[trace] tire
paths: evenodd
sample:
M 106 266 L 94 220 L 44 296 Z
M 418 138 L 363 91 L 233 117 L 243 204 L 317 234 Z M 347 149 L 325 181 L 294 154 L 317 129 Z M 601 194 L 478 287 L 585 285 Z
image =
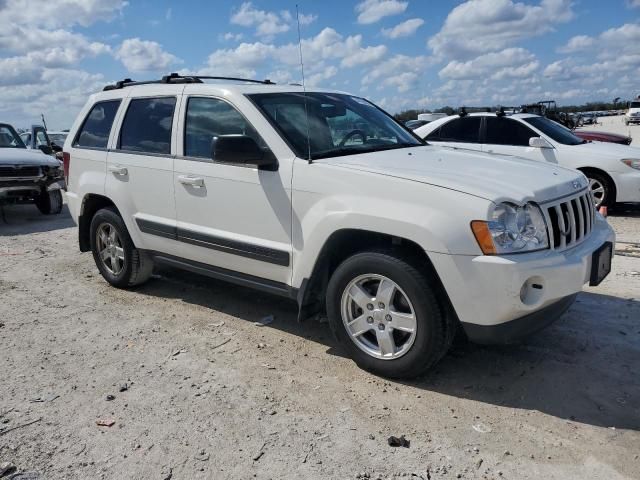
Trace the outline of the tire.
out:
M 587 172 L 586 175 L 589 180 L 592 192 L 596 201 L 596 209 L 602 206 L 613 207 L 615 203 L 614 187 L 610 179 L 602 174 L 595 172 Z
M 364 252 L 353 255 L 340 264 L 331 277 L 327 289 L 327 310 L 330 326 L 337 340 L 359 367 L 378 375 L 391 378 L 407 378 L 419 376 L 437 363 L 447 352 L 453 339 L 454 330 L 448 325 L 445 313 L 436 299 L 436 291 L 427 277 L 403 259 L 386 252 Z M 406 327 L 411 314 L 406 312 L 413 312 L 415 327 L 413 333 L 394 328 L 393 325 Z M 384 283 L 388 289 L 391 281 L 396 287 L 391 297 L 377 290 Z M 378 299 L 392 298 L 385 311 Z M 355 293 L 358 298 L 360 292 L 368 293 L 357 302 L 352 294 L 346 294 L 347 290 Z M 384 334 L 390 335 L 393 341 L 389 350 Z M 399 352 L 388 354 L 383 358 L 383 344 L 387 344 L 387 351 Z M 348 327 L 359 331 L 369 329 L 360 335 L 348 331 Z M 358 318 L 354 322 L 347 325 L 353 318 Z M 357 285 L 361 290 L 351 290 Z M 357 306 L 364 304 L 364 310 Z
M 146 252 L 136 248 L 122 219 L 115 208 L 109 207 L 97 211 L 91 220 L 90 229 L 90 243 L 95 263 L 104 279 L 113 286 L 119 288 L 129 288 L 143 283 L 149 279 L 153 270 L 153 261 Z M 101 252 L 108 257 L 103 260 Z
M 60 190 L 53 190 L 51 191 L 43 191 L 36 200 L 35 204 L 40 212 L 45 215 L 49 215 L 58 214 L 62 211 L 63 204 L 63 200 L 62 195 Z

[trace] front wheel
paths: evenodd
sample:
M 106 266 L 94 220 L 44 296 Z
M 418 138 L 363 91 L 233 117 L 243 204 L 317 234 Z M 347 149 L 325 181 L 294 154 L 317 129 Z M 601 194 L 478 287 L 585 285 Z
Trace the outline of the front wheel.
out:
M 36 200 L 35 204 L 40 212 L 45 215 L 50 215 L 59 214 L 62 210 L 63 204 L 63 200 L 62 195 L 60 190 L 56 190 L 48 191 L 44 190 L 39 196 Z
M 106 208 L 98 211 L 91 220 L 90 233 L 91 248 L 95 262 L 102 276 L 112 285 L 119 288 L 126 288 L 141 284 L 151 276 L 153 268 L 153 260 L 143 251 L 136 248 L 131 239 L 123 220 L 114 208 Z
M 587 175 L 592 195 L 593 195 L 595 206 L 597 209 L 603 206 L 612 206 L 614 202 L 613 195 L 613 188 L 610 180 L 601 174 L 589 172 Z
M 337 339 L 361 368 L 386 377 L 403 378 L 418 376 L 437 363 L 448 350 L 452 336 L 447 331 L 444 313 L 436 299 L 435 291 L 425 275 L 401 258 L 382 252 L 363 252 L 348 258 L 337 268 L 330 279 L 327 291 L 327 311 L 331 327 Z

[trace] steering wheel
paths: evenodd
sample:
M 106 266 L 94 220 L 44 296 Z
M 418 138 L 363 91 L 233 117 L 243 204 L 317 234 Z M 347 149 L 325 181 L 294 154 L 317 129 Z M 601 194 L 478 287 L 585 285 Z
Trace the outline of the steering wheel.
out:
M 365 132 L 359 129 L 354 129 L 345 135 L 343 139 L 340 142 L 338 146 L 343 147 L 346 143 L 349 140 L 353 137 L 357 135 L 361 136 L 363 143 L 365 143 L 367 137 Z

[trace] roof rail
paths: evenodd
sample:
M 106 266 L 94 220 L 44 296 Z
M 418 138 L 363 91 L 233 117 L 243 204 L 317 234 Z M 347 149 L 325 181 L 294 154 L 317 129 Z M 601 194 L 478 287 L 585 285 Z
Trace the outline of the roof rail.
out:
M 175 72 L 164 76 L 160 80 L 138 81 L 134 81 L 129 78 L 116 82 L 103 88 L 103 91 L 106 91 L 120 89 L 131 86 L 154 84 L 173 84 L 196 83 L 203 83 L 202 80 L 223 80 L 243 82 L 254 83 L 269 85 L 274 85 L 276 84 L 268 79 L 262 80 L 248 79 L 235 77 L 215 76 L 207 76 L 191 75 L 183 76 Z

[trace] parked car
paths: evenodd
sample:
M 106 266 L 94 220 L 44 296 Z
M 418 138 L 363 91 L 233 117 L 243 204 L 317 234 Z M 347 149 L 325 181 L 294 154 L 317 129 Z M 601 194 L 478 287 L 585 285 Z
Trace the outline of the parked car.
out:
M 0 204 L 15 203 L 34 203 L 43 214 L 59 214 L 63 204 L 61 190 L 64 186 L 62 163 L 51 156 L 44 146 L 40 146 L 46 151 L 29 150 L 11 125 L 4 123 L 0 123 Z
M 575 130 L 573 133 L 580 138 L 584 140 L 591 141 L 597 141 L 602 142 L 615 143 L 625 145 L 630 145 L 633 139 L 629 136 L 606 132 L 583 130 Z
M 570 130 L 559 124 L 541 116 L 529 114 L 504 115 L 486 112 L 469 114 L 463 116 L 455 115 L 429 124 L 416 130 L 415 133 L 430 143 L 491 153 L 512 155 L 559 165 L 580 170 L 589 178 L 592 194 L 597 206 L 612 206 L 617 202 L 640 202 L 640 149 L 635 147 L 610 143 L 590 142 L 578 137 Z
M 425 125 L 430 122 L 423 120 L 409 120 L 405 122 L 405 126 L 413 130 L 417 128 Z
M 300 320 L 325 313 L 338 340 L 359 366 L 388 377 L 414 377 L 435 364 L 447 351 L 460 325 L 472 341 L 504 344 L 556 320 L 569 306 L 586 281 L 596 286 L 609 272 L 615 234 L 603 217 L 594 210 L 586 178 L 581 173 L 552 165 L 425 144 L 380 109 L 363 98 L 337 92 L 255 81 L 203 83 L 203 77 L 184 77 L 173 74 L 153 83 L 119 82 L 90 97 L 74 123 L 64 149 L 70 212 L 78 226 L 80 251 L 91 251 L 102 277 L 113 286 L 127 288 L 147 281 L 155 263 L 173 266 L 297 300 Z
M 589 125 L 597 123 L 597 117 L 591 113 L 584 113 L 586 114 L 582 114 L 582 117 L 583 125 Z
M 625 115 L 625 124 L 628 125 L 634 123 L 640 123 L 640 100 L 630 102 L 629 107 Z

